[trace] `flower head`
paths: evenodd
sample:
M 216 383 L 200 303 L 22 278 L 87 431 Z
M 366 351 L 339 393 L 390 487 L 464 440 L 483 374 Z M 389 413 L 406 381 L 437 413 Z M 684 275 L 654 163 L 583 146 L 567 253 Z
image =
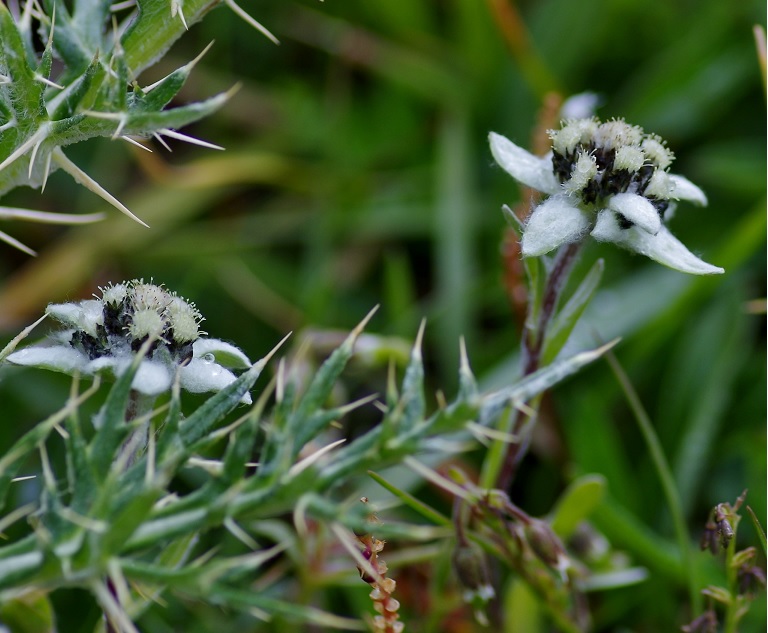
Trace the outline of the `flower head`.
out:
M 564 244 L 579 241 L 589 234 L 597 240 L 611 242 L 647 256 L 673 269 L 694 274 L 716 274 L 724 271 L 699 259 L 671 234 L 664 224 L 671 216 L 679 199 L 706 206 L 707 200 L 701 189 L 683 177 L 667 171 L 675 157 L 661 138 L 620 120 L 601 122 L 594 117 L 565 121 L 559 130 L 551 130 L 552 152 L 544 157 L 536 157 L 499 134 L 490 133 L 491 150 L 497 163 L 521 183 L 549 195 L 531 214 L 522 237 L 523 256 L 541 256 Z
M 88 375 L 105 373 L 119 376 L 129 367 L 135 354 L 147 342 L 150 350 L 141 362 L 132 384 L 133 389 L 146 395 L 157 395 L 169 389 L 177 371 L 182 388 L 195 393 L 220 390 L 236 379 L 228 368 L 245 369 L 252 364 L 243 352 L 229 343 L 215 339 L 201 338 L 205 333 L 198 327 L 204 318 L 194 305 L 159 285 L 133 280 L 101 288 L 101 297 L 80 302 L 49 305 L 46 312 L 69 328 L 54 335 L 53 343 L 32 346 L 10 354 L 6 359 L 15 364 L 40 367 L 71 374 L 77 372 Z M 250 403 L 250 398 L 246 393 L 242 401 Z

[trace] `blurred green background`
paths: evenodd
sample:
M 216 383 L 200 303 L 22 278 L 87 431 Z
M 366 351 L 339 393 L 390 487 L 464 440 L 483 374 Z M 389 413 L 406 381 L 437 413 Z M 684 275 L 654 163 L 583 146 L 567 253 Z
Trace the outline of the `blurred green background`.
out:
M 618 335 L 625 337 L 617 352 L 655 424 L 673 468 L 694 538 L 716 502 L 731 501 L 749 487 L 748 503 L 766 524 L 765 197 L 766 100 L 752 28 L 766 21 L 763 1 L 673 0 L 640 3 L 627 0 L 367 0 L 267 0 L 241 4 L 281 40 L 276 47 L 223 8 L 215 9 L 174 46 L 167 58 L 140 79 L 146 85 L 195 56 L 212 40 L 216 42 L 181 94 L 185 101 L 200 99 L 240 83 L 240 90 L 218 115 L 183 131 L 227 147 L 223 153 L 172 142 L 172 155 L 158 146 L 151 155 L 120 142 L 98 140 L 69 148 L 68 155 L 152 227 L 146 230 L 111 210 L 106 222 L 77 230 L 16 223 L 1 227 L 40 252 L 36 260 L 4 247 L 0 253 L 0 330 L 6 340 L 40 315 L 47 303 L 88 297 L 101 284 L 136 277 L 153 278 L 195 302 L 207 319 L 203 327 L 213 336 L 231 340 L 257 359 L 289 330 L 351 328 L 376 304 L 382 304 L 368 331 L 412 340 L 423 317 L 428 318 L 425 353 L 434 386 L 450 395 L 455 387 L 459 338 L 464 335 L 475 372 L 488 387 L 513 380 L 520 322 L 510 299 L 510 273 L 501 254 L 506 230 L 500 207 L 520 203 L 520 188 L 493 163 L 485 137 L 494 130 L 527 147 L 548 94 L 599 93 L 601 118 L 622 117 L 664 137 L 678 157 L 672 168 L 701 186 L 710 198 L 708 208 L 681 205 L 670 228 L 704 260 L 727 269 L 721 278 L 690 278 L 609 246 L 592 244 L 582 257 L 584 269 L 598 257 L 606 258 L 605 280 L 575 344 L 586 347 Z M 606 475 L 611 496 L 595 520 L 613 543 L 658 576 L 635 588 L 600 594 L 593 602 L 597 631 L 672 631 L 685 621 L 684 588 L 654 565 L 648 542 L 672 540 L 672 529 L 648 455 L 612 374 L 601 362 L 555 391 L 546 403 L 537 439 L 512 494 L 517 503 L 536 515 L 547 512 L 563 487 L 575 474 L 594 472 Z M 5 445 L 65 401 L 70 382 L 64 377 L 6 367 L 0 370 L 0 445 Z M 65 212 L 104 210 L 100 200 L 57 172 L 44 193 L 17 189 L 2 204 Z M 420 619 L 418 605 L 404 603 L 408 631 L 450 630 Z M 765 603 L 761 598 L 743 631 L 764 631 Z M 358 379 L 379 387 L 385 370 L 379 368 Z M 745 544 L 757 544 L 747 519 L 741 532 Z M 220 630 L 200 617 L 196 631 Z M 629 537 L 643 526 L 644 547 Z

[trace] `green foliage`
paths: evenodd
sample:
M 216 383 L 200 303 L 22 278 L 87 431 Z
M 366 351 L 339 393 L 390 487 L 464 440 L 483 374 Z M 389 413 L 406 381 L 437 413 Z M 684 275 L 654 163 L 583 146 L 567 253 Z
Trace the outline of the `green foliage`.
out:
M 254 10 L 280 36 L 280 47 L 232 25 L 233 17 L 205 2 L 139 2 L 142 11 L 118 10 L 118 44 L 106 3 L 94 0 L 44 4 L 44 16 L 0 7 L 1 75 L 0 130 L 0 190 L 11 209 L 42 208 L 57 214 L 101 212 L 106 205 L 53 170 L 65 170 L 106 198 L 113 191 L 152 231 L 111 212 L 101 223 L 70 229 L 15 222 L 25 216 L 0 211 L 20 239 L 41 251 L 36 260 L 0 248 L 0 325 L 7 341 L 54 302 L 88 297 L 96 286 L 118 278 L 151 277 L 194 299 L 208 318 L 204 327 L 258 357 L 291 329 L 296 342 L 269 387 L 256 385 L 254 410 L 228 410 L 227 397 L 174 396 L 148 420 L 157 444 L 117 478 L 115 458 L 132 432 L 112 386 L 72 395 L 69 380 L 46 372 L 0 367 L 0 497 L 6 584 L 44 589 L 18 598 L 8 590 L 0 619 L 13 630 L 93 631 L 110 599 L 107 575 L 141 631 L 294 630 L 356 626 L 372 606 L 351 558 L 328 527 L 336 521 L 387 539 L 386 556 L 407 630 L 429 633 L 472 624 L 451 570 L 452 500 L 401 462 L 409 454 L 440 473 L 447 452 L 470 480 L 505 449 L 516 414 L 507 406 L 519 372 L 520 297 L 527 271 L 535 306 L 546 281 L 546 262 L 498 254 L 505 202 L 521 214 L 531 198 L 493 165 L 484 138 L 494 129 L 526 147 L 538 120 L 547 119 L 547 95 L 596 91 L 605 99 L 598 115 L 623 117 L 667 138 L 677 156 L 676 169 L 704 188 L 710 201 L 705 210 L 682 209 L 672 221 L 675 234 L 700 256 L 726 269 L 723 279 L 691 279 L 595 243 L 584 250 L 563 293 L 546 362 L 622 337 L 615 351 L 651 420 L 677 489 L 690 547 L 694 548 L 711 508 L 747 488 L 755 525 L 765 525 L 765 341 L 762 327 L 765 262 L 765 97 L 751 27 L 766 20 L 763 3 L 684 2 L 645 4 L 590 0 L 319 3 L 314 0 L 262 0 Z M 573 582 L 589 605 L 593 630 L 673 631 L 700 614 L 690 609 L 688 585 L 728 587 L 723 566 L 704 553 L 685 566 L 659 479 L 621 390 L 609 370 L 597 362 L 543 398 L 530 456 L 521 465 L 509 498 L 532 515 L 547 517 L 578 569 Z M 502 516 L 490 534 L 475 522 L 467 529 L 496 567 L 498 606 L 506 630 L 547 631 L 555 618 L 541 592 L 516 569 Z M 140 136 L 187 124 L 228 151 L 145 152 L 111 140 L 116 133 Z M 427 316 L 422 355 L 428 369 L 396 359 L 391 374 L 409 372 L 399 389 L 382 371 Z M 361 314 L 383 304 L 355 345 L 323 364 Z M 738 624 L 742 633 L 764 630 L 764 592 Z M 321 370 L 325 379 L 320 406 L 306 404 L 307 384 Z M 738 548 L 765 540 L 744 520 Z M 356 499 L 369 496 L 381 523 L 370 523 Z M 354 404 L 378 391 L 386 413 Z M 460 357 L 459 335 L 470 349 L 477 383 Z M 494 409 L 476 440 L 479 401 Z M 96 430 L 90 422 L 108 410 L 114 424 Z M 340 438 L 343 444 L 290 470 Z
M 358 531 L 365 529 L 365 517 L 343 511 L 345 483 L 373 467 L 385 467 L 427 450 L 438 438 L 456 434 L 475 418 L 492 422 L 505 407 L 527 400 L 599 357 L 600 351 L 557 363 L 509 388 L 483 396 L 466 388 L 456 401 L 426 418 L 422 383 L 423 365 L 420 349 L 414 349 L 399 395 L 394 392 L 379 424 L 344 447 L 331 452 L 336 442 L 323 447 L 331 424 L 357 405 L 327 408 L 332 389 L 351 357 L 362 323 L 318 370 L 303 390 L 283 367 L 278 375 L 274 406 L 267 408 L 266 401 L 273 390 L 265 390 L 262 400 L 228 427 L 222 423 L 260 376 L 268 358 L 264 358 L 186 417 L 180 417 L 179 390 L 175 389 L 165 413 L 154 411 L 140 418 L 133 417 L 131 384 L 142 356 L 115 382 L 98 414 L 95 432 L 89 433 L 77 407 L 96 390 L 92 389 L 73 399 L 72 404 L 19 439 L 0 462 L 0 477 L 7 484 L 30 455 L 39 451 L 44 458 L 44 483 L 38 503 L 11 517 L 17 520 L 28 514 L 31 531 L 0 550 L 0 596 L 10 597 L 74 586 L 90 590 L 114 625 L 132 631 L 129 621 L 145 608 L 145 593 L 179 593 L 238 609 L 257 608 L 269 614 L 281 614 L 293 620 L 355 628 L 355 623 L 310 609 L 293 609 L 280 600 L 247 594 L 238 588 L 275 557 L 294 546 L 292 540 L 278 540 L 268 548 L 258 545 L 253 535 L 264 531 L 263 526 L 297 508 L 322 520 L 342 520 Z M 192 558 L 191 539 L 222 527 L 257 551 L 240 555 Z M 184 468 L 196 465 L 198 456 L 227 440 L 219 459 L 205 461 L 205 480 L 186 496 L 174 492 L 174 484 Z M 63 436 L 67 457 L 66 474 L 55 473 L 45 457 L 56 440 L 55 429 Z M 253 454 L 260 460 L 254 474 L 247 467 Z M 150 429 L 147 447 L 136 444 Z M 463 381 L 474 380 L 465 365 Z M 129 591 L 130 585 L 142 585 L 143 591 Z M 248 530 L 236 523 L 246 520 Z
M 197 60 L 183 66 L 159 81 L 143 89 L 136 82 L 137 73 L 156 58 L 158 43 L 166 49 L 183 31 L 182 21 L 165 19 L 157 12 L 161 2 L 139 2 L 137 17 L 122 37 L 117 38 L 123 27 L 115 23 L 113 33 L 109 28 L 111 15 L 110 2 L 75 1 L 71 14 L 62 2 L 50 8 L 50 14 L 35 15 L 41 26 L 40 33 L 32 33 L 32 3 L 26 4 L 23 15 L 14 17 L 5 5 L 0 6 L 0 37 L 4 44 L 0 52 L 0 72 L 3 78 L 0 90 L 0 195 L 18 186 L 44 187 L 51 171 L 61 167 L 81 183 L 132 217 L 126 209 L 64 156 L 61 147 L 96 137 L 146 138 L 163 133 L 176 134 L 173 130 L 198 120 L 221 107 L 228 95 L 223 94 L 189 105 L 165 109 L 182 88 Z M 55 81 L 50 78 L 54 54 L 64 65 Z M 34 36 L 44 37 L 47 43 L 41 53 L 35 49 Z M 200 7 L 191 7 L 193 17 L 199 17 Z M 146 36 L 147 26 L 155 33 L 154 39 Z M 145 33 L 138 41 L 136 32 Z M 162 35 L 156 32 L 162 23 Z

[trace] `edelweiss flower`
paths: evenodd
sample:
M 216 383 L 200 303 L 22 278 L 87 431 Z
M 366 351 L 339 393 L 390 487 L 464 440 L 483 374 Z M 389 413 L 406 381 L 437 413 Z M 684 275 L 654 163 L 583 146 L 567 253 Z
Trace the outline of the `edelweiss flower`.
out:
M 119 376 L 129 367 L 135 354 L 146 341 L 152 340 L 146 358 L 141 362 L 131 388 L 145 395 L 154 396 L 170 389 L 177 371 L 183 388 L 196 393 L 219 390 L 235 380 L 234 374 L 226 368 L 245 369 L 252 365 L 242 350 L 221 340 L 202 338 L 199 325 L 203 318 L 195 306 L 160 286 L 136 280 L 101 288 L 101 298 L 74 303 L 50 304 L 45 312 L 70 327 L 54 336 L 53 343 L 27 347 L 8 356 L 7 360 L 18 365 L 33 366 L 72 374 L 76 372 L 88 375 L 103 373 Z M 246 404 L 252 401 L 247 393 L 242 399 Z
M 543 255 L 564 244 L 576 242 L 589 234 L 597 240 L 612 242 L 647 256 L 668 267 L 691 274 L 716 274 L 724 271 L 699 259 L 671 234 L 663 223 L 673 215 L 676 200 L 685 200 L 700 205 L 707 205 L 706 195 L 686 178 L 667 171 L 675 156 L 658 136 L 646 134 L 641 128 L 616 120 L 601 123 L 595 118 L 567 120 L 559 130 L 551 130 L 552 153 L 540 158 L 519 147 L 504 137 L 492 132 L 489 137 L 492 152 L 497 163 L 518 181 L 550 196 L 533 211 L 526 225 L 522 239 L 523 256 Z

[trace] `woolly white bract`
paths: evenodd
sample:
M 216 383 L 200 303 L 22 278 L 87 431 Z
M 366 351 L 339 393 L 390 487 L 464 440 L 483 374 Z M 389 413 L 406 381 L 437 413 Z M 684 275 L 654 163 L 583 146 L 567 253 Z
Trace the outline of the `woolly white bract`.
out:
M 550 196 L 534 209 L 526 224 L 521 243 L 523 256 L 541 256 L 562 245 L 579 241 L 588 234 L 600 241 L 612 242 L 682 272 L 694 274 L 720 274 L 724 269 L 703 262 L 673 236 L 664 223 L 674 212 L 676 201 L 683 200 L 706 206 L 707 200 L 702 190 L 682 176 L 669 173 L 668 168 L 675 157 L 658 136 L 646 134 L 641 128 L 616 120 L 601 123 L 595 118 L 567 120 L 560 129 L 551 131 L 552 151 L 544 157 L 536 157 L 499 134 L 491 133 L 489 137 L 491 149 L 496 162 L 519 182 Z
M 202 338 L 199 324 L 203 319 L 195 306 L 160 286 L 137 280 L 102 288 L 102 297 L 75 303 L 55 304 L 48 306 L 46 313 L 70 327 L 43 344 L 28 347 L 8 355 L 7 360 L 17 365 L 32 366 L 71 374 L 78 373 L 85 375 L 104 374 L 118 377 L 129 368 L 137 351 L 148 341 L 148 352 L 141 362 L 132 383 L 132 389 L 145 395 L 154 396 L 169 390 L 177 373 L 182 388 L 195 393 L 221 390 L 236 379 L 231 369 L 247 369 L 252 365 L 247 356 L 235 346 L 217 339 Z M 242 402 L 251 403 L 250 396 L 246 393 Z

